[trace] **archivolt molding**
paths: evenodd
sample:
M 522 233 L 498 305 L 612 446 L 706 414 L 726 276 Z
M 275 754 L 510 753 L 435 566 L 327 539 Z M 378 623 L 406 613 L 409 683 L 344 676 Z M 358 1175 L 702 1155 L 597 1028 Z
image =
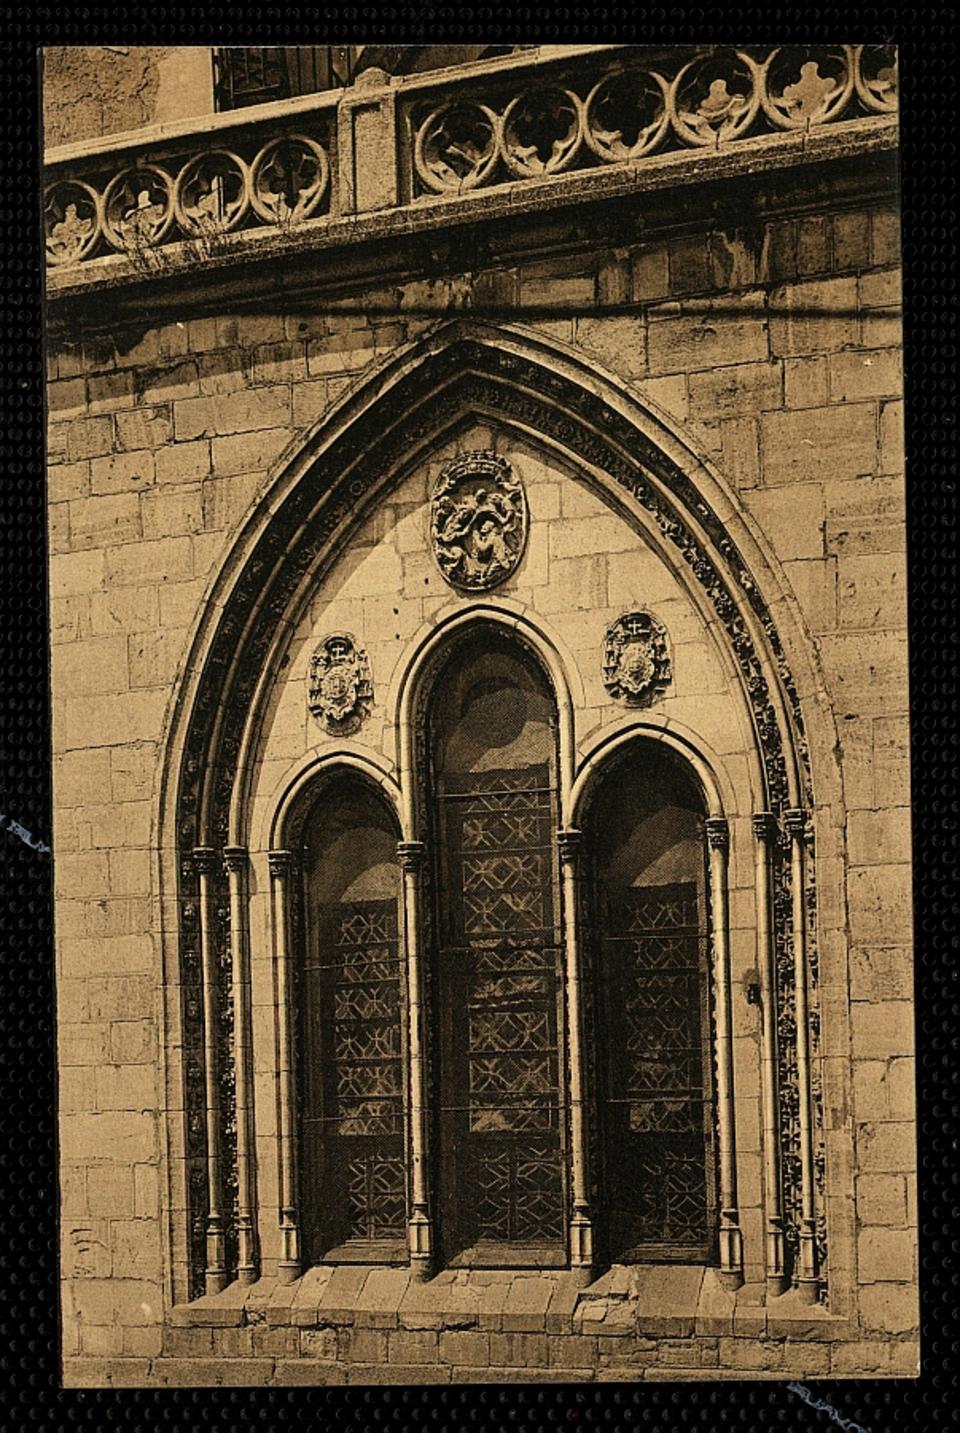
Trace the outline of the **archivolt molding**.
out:
M 161 846 L 186 851 L 243 844 L 253 760 L 278 657 L 290 640 L 303 602 L 349 532 L 383 490 L 397 481 L 465 413 L 488 415 L 552 447 L 599 483 L 608 497 L 640 520 L 702 608 L 707 603 L 733 661 L 753 723 L 765 809 L 775 815 L 812 807 L 812 782 L 800 691 L 819 700 L 814 660 L 788 604 L 787 589 L 730 489 L 678 433 L 616 381 L 569 348 L 520 328 L 454 319 L 403 349 L 347 394 L 296 449 L 290 449 L 245 523 L 210 592 L 191 650 L 187 678 L 170 714 L 161 806 Z M 784 1130 L 793 1129 L 796 1081 L 790 1055 L 795 1046 L 788 865 L 774 856 L 778 1007 Z M 192 999 L 188 908 L 196 903 L 184 868 L 181 873 L 183 998 L 189 1008 Z M 202 1168 L 203 1140 L 189 1135 L 203 1126 L 187 1078 L 188 1171 Z M 803 684 L 798 686 L 773 611 L 786 629 Z M 185 1041 L 184 1068 L 195 1068 L 194 1034 Z M 833 740 L 821 734 L 818 751 L 829 751 Z M 812 859 L 806 894 L 813 909 Z M 811 998 L 810 1019 L 816 1037 L 816 1002 Z M 810 968 L 815 977 L 817 959 L 810 941 Z M 825 768 L 828 786 L 837 776 Z
M 258 830 L 258 849 L 279 850 L 294 850 L 299 843 L 299 831 L 306 808 L 322 790 L 324 785 L 345 772 L 357 775 L 384 796 L 399 825 L 401 820 L 401 793 L 394 771 L 374 754 L 351 743 L 344 743 L 334 748 L 325 748 L 300 760 L 279 782 L 271 802 L 267 831 Z
M 658 743 L 667 747 L 692 769 L 701 787 L 709 818 L 728 818 L 736 812 L 738 803 L 732 787 L 723 774 L 722 764 L 705 747 L 699 736 L 672 720 L 650 716 L 631 716 L 604 731 L 582 756 L 570 796 L 570 825 L 582 829 L 595 781 L 607 770 L 610 759 L 630 747 L 646 743 Z

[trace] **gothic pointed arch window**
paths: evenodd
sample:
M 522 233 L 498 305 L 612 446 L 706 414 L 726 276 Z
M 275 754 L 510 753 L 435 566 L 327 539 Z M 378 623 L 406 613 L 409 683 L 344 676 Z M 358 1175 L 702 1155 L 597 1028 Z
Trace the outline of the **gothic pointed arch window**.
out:
M 689 771 L 654 745 L 639 743 L 601 773 L 585 826 L 587 940 L 583 944 L 592 995 L 591 1038 L 595 1128 L 598 1242 L 605 1258 L 613 1262 L 660 1260 L 712 1262 L 716 1250 L 715 1111 L 704 801 Z
M 546 677 L 527 649 L 504 634 L 482 629 L 455 647 L 432 686 L 427 731 L 429 766 L 425 791 L 432 831 L 434 904 L 433 993 L 435 1054 L 434 1127 L 439 1247 L 445 1263 L 539 1266 L 565 1262 L 565 1148 L 560 943 L 560 902 L 556 847 L 559 807 L 556 702 Z
M 307 1263 L 392 1261 L 405 1259 L 406 1207 L 402 931 L 396 821 L 384 800 L 360 779 L 344 773 L 326 785 L 305 822 L 303 854 L 303 934 L 300 973 L 297 1065 L 300 1079 L 300 1159 L 304 1254 Z

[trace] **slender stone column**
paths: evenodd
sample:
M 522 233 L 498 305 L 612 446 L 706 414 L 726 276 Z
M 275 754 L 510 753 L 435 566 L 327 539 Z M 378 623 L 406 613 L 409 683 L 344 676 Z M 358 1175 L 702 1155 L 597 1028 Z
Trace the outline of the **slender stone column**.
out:
M 720 816 L 706 820 L 709 860 L 715 1020 L 718 1135 L 720 1163 L 720 1227 L 719 1231 L 720 1279 L 725 1288 L 738 1288 L 743 1282 L 743 1256 L 737 1192 L 729 924 L 728 875 L 729 830 L 727 821 Z
M 819 1275 L 816 1236 L 816 1215 L 807 969 L 805 881 L 806 812 L 800 808 L 785 811 L 785 824 L 791 840 L 791 875 L 798 1100 L 801 1170 L 801 1225 L 799 1239 L 799 1262 L 798 1281 L 800 1297 L 806 1302 L 816 1302 L 819 1292 Z
M 212 879 L 217 867 L 216 852 L 210 847 L 195 847 L 193 854 L 194 866 L 198 876 L 203 1018 L 206 1154 L 208 1196 L 208 1209 L 206 1226 L 205 1285 L 207 1295 L 220 1292 L 227 1284 L 225 1257 L 225 1230 L 222 1207 L 222 1178 L 219 1071 L 217 1050 L 218 1006 L 217 955 L 214 938 L 214 920 Z
M 289 920 L 290 885 L 293 857 L 289 851 L 273 850 L 268 855 L 273 895 L 273 930 L 278 1002 L 277 1022 L 278 1046 L 280 1214 L 281 1252 L 278 1268 L 279 1283 L 292 1284 L 301 1274 L 301 1258 L 297 1190 L 295 1095 L 293 1059 L 292 1010 L 293 988 Z
M 421 879 L 425 848 L 420 841 L 399 841 L 397 851 L 403 875 L 403 883 L 408 1027 L 411 1188 L 412 1205 L 408 1222 L 408 1242 L 411 1270 L 415 1279 L 427 1279 L 432 1271 L 433 1243 L 426 1170 L 427 1131 L 426 1084 L 423 1019 L 424 999 L 421 905 Z
M 562 914 L 564 938 L 566 1005 L 568 1016 L 567 1040 L 569 1055 L 572 1209 L 570 1224 L 570 1254 L 572 1269 L 579 1270 L 586 1283 L 590 1280 L 594 1263 L 593 1232 L 588 1190 L 588 1161 L 584 1099 L 584 1043 L 581 958 L 579 943 L 579 856 L 583 837 L 579 830 L 569 828 L 558 832 L 558 843 L 562 874 Z
M 766 1280 L 770 1294 L 781 1294 L 787 1288 L 779 1137 L 777 1007 L 775 956 L 772 915 L 772 857 L 777 830 L 776 823 L 770 811 L 754 814 L 757 938 L 757 953 L 760 984 L 762 1128 L 765 1210 Z
M 223 853 L 229 884 L 230 936 L 234 1037 L 234 1057 L 238 1194 L 237 1231 L 237 1276 L 240 1283 L 249 1284 L 257 1278 L 256 1247 L 253 1207 L 253 1165 L 251 1143 L 251 1045 L 250 986 L 247 965 L 247 894 L 246 890 L 247 850 L 240 847 L 226 847 Z

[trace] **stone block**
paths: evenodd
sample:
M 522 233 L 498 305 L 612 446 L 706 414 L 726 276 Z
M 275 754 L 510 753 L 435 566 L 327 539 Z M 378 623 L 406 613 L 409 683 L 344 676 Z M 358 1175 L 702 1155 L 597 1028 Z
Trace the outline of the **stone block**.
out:
M 857 1122 L 857 1154 L 861 1173 L 908 1173 L 916 1170 L 916 1138 L 913 1124 L 909 1122 Z
M 797 224 L 797 272 L 803 275 L 827 272 L 832 266 L 831 225 L 827 216 L 815 215 L 800 219 Z
M 72 1294 L 76 1314 L 82 1325 L 117 1325 L 125 1327 L 145 1327 L 158 1324 L 162 1315 L 162 1296 L 159 1284 L 151 1281 L 133 1279 L 112 1278 L 81 1280 L 75 1283 Z
M 910 866 L 889 864 L 851 869 L 848 880 L 849 919 L 851 940 L 855 945 L 878 945 L 882 942 L 910 943 L 912 929 L 912 893 Z
M 52 599 L 91 593 L 103 588 L 105 576 L 105 557 L 102 549 L 58 555 L 50 560 L 50 592 Z
M 140 408 L 114 414 L 115 446 L 119 451 L 131 451 L 143 449 L 156 449 L 171 441 L 173 431 L 171 410 L 168 406 Z
M 669 252 L 665 244 L 647 246 L 634 250 L 631 256 L 631 293 L 634 301 L 644 303 L 668 296 L 670 289 Z
M 157 1108 L 156 1078 L 154 1070 L 148 1065 L 140 1064 L 127 1066 L 105 1065 L 96 1070 L 96 1081 L 98 1108 L 102 1111 L 147 1112 Z
M 148 540 L 195 532 L 202 528 L 202 503 L 200 486 L 196 485 L 163 490 L 152 490 L 141 494 L 140 501 L 143 536 Z
M 147 586 L 136 588 L 109 589 L 105 592 L 92 594 L 89 606 L 91 634 L 96 637 L 127 634 L 150 630 L 158 625 L 159 613 L 156 588 Z M 128 499 L 101 499 L 100 502 L 130 501 L 137 504 L 138 499 L 133 495 Z
M 760 481 L 760 462 L 759 429 L 756 419 L 747 417 L 723 420 L 720 425 L 722 461 L 725 474 L 734 486 L 739 489 L 756 487 Z
M 110 1026 L 110 1058 L 118 1065 L 151 1065 L 156 1055 L 156 1024 L 150 1020 L 112 1022 Z
M 161 691 L 138 691 L 98 696 L 88 695 L 67 698 L 65 703 L 66 723 L 66 745 L 72 748 L 96 746 L 159 738 L 166 695 Z
M 289 388 L 286 384 L 181 400 L 174 405 L 174 430 L 178 442 L 288 426 L 291 421 L 291 400 Z
M 785 406 L 790 409 L 818 408 L 828 405 L 829 395 L 827 359 L 821 356 L 787 358 L 783 361 Z
M 202 490 L 203 526 L 209 530 L 232 530 L 249 509 L 263 483 L 263 473 L 259 472 L 239 473 L 227 478 L 211 478 L 204 481 Z
M 824 550 L 824 513 L 822 487 L 813 483 L 806 483 L 801 486 L 772 490 L 752 489 L 743 494 L 746 505 L 757 521 L 767 539 L 782 561 L 822 558 Z
M 833 220 L 834 267 L 837 271 L 866 269 L 870 264 L 870 217 L 868 213 L 855 211 L 835 214 Z
M 871 261 L 876 267 L 898 262 L 900 258 L 900 220 L 899 207 L 874 212 L 871 221 Z
M 861 1326 L 864 1330 L 875 1331 L 890 1334 L 903 1334 L 917 1329 L 919 1319 L 918 1296 L 915 1286 L 896 1283 L 877 1282 L 861 1289 L 859 1293 L 859 1309 Z
M 66 455 L 71 463 L 100 458 L 112 452 L 114 439 L 113 423 L 109 415 L 77 419 L 71 422 L 67 434 Z
M 252 351 L 251 362 L 251 378 L 254 383 L 270 385 L 294 383 L 306 377 L 306 343 L 302 340 L 272 342 L 256 346 Z
M 862 718 L 906 713 L 908 706 L 907 646 L 905 633 L 863 631 L 823 637 L 820 643 L 823 666 L 838 715 Z
M 129 686 L 126 655 L 126 642 L 121 635 L 82 640 L 68 646 L 59 646 L 52 655 L 52 673 L 54 688 L 62 694 L 69 692 L 73 697 L 126 692 Z
M 627 379 L 642 376 L 646 371 L 646 326 L 643 318 L 628 315 L 577 319 L 576 342 L 587 351 L 595 355 L 613 371 Z
M 743 294 L 736 305 L 718 300 L 697 310 L 692 304 L 685 305 L 681 315 L 660 317 L 656 309 L 650 309 L 648 335 L 648 371 L 652 375 L 716 368 L 725 365 L 766 361 L 769 357 L 766 324 L 762 314 L 764 300 L 761 294 Z M 738 306 L 748 313 L 738 313 Z
M 113 799 L 118 802 L 138 801 L 151 798 L 156 772 L 156 745 L 151 742 L 140 742 L 124 746 L 116 746 L 109 749 L 110 773 L 110 788 Z
M 47 483 L 48 501 L 52 504 L 62 503 L 70 500 L 88 497 L 90 490 L 90 465 L 88 460 L 72 463 L 56 463 L 48 461 L 47 472 Z
M 387 1357 L 389 1362 L 408 1365 L 423 1364 L 437 1364 L 439 1357 L 439 1333 L 433 1330 L 416 1330 L 398 1329 L 387 1332 L 388 1348 Z
M 155 405 L 183 400 L 199 392 L 197 360 L 192 358 L 153 368 L 145 368 L 139 371 L 137 376 L 140 401 L 146 405 Z
M 854 948 L 851 952 L 851 998 L 856 1001 L 907 1001 L 913 998 L 914 987 L 914 969 L 910 950 L 907 946 L 889 947 L 868 945 Z
M 209 440 L 201 439 L 188 442 L 180 442 L 158 449 L 155 455 L 155 472 L 157 485 L 198 482 L 211 472 L 211 446 Z
M 833 557 L 784 562 L 783 567 L 799 603 L 802 614 L 813 635 L 835 631 L 837 624 L 837 559 Z
M 71 545 L 75 550 L 90 548 L 104 548 L 112 544 L 136 541 L 141 535 L 140 502 L 137 493 L 119 493 L 109 496 L 92 496 L 69 502 Z
M 490 1363 L 495 1366 L 518 1367 L 545 1367 L 548 1363 L 548 1342 L 545 1334 L 529 1333 L 500 1333 L 492 1332 L 484 1337 L 489 1337 L 489 1353 Z
M 720 1366 L 726 1369 L 759 1370 L 776 1370 L 782 1368 L 783 1356 L 783 1342 L 748 1338 L 733 1337 L 719 1339 L 719 1354 Z
M 138 1219 L 117 1219 L 112 1221 L 110 1228 L 113 1278 L 146 1278 L 159 1279 L 161 1268 L 161 1253 L 158 1227 L 153 1221 Z
M 774 486 L 822 480 L 827 472 L 832 481 L 875 473 L 878 465 L 875 407 L 873 403 L 857 403 L 849 405 L 766 413 L 762 416 L 763 473 L 765 485 Z
M 880 1225 L 891 1227 L 902 1226 L 906 1221 L 907 1210 L 906 1195 L 906 1180 L 904 1176 L 893 1174 L 859 1175 L 856 1185 L 856 1207 L 858 1219 L 862 1225 Z
M 865 866 L 881 864 L 896 864 L 910 861 L 911 850 L 910 807 L 894 807 L 878 811 L 850 810 L 847 823 L 848 855 L 851 866 Z
M 254 471 L 261 472 L 271 467 L 289 443 L 292 433 L 291 427 L 258 430 L 255 440 L 248 435 L 242 434 L 214 439 L 212 443 L 212 472 L 219 477 L 227 477 L 235 474 Z
M 484 1367 L 490 1363 L 490 1351 L 489 1340 L 493 1335 L 478 1331 L 442 1331 L 439 1335 L 439 1358 L 441 1362 L 453 1365 L 472 1367 Z
M 167 631 L 144 632 L 130 637 L 128 641 L 129 682 L 131 689 L 158 687 L 169 687 L 176 674 L 180 660 L 184 655 L 184 636 L 181 629 Z
M 790 356 L 831 352 L 857 344 L 859 337 L 859 314 L 857 304 L 857 281 L 855 277 L 797 283 L 774 291 L 770 298 L 770 351 L 775 356 Z
M 355 1322 L 367 1328 L 396 1328 L 398 1324 L 398 1313 L 403 1299 L 409 1287 L 411 1275 L 408 1269 L 375 1269 L 371 1269 L 357 1296 L 354 1306 Z
M 328 1327 L 319 1329 L 302 1328 L 299 1337 L 300 1356 L 314 1359 L 334 1361 L 338 1358 L 339 1352 L 338 1329 Z
M 715 368 L 704 372 L 693 372 L 688 375 L 689 411 L 694 418 L 718 416 L 729 417 L 783 407 L 783 381 L 782 368 L 780 362 L 761 362 Z
M 904 421 L 902 400 L 882 402 L 880 420 L 880 472 L 887 474 L 902 474 L 904 469 Z
M 828 360 L 830 401 L 834 403 L 850 403 L 872 398 L 888 397 L 897 398 L 902 392 L 902 369 L 900 352 L 892 348 L 878 348 L 869 350 L 848 350 L 830 355 Z
M 124 452 L 91 459 L 91 489 L 93 494 L 110 494 L 139 491 L 155 482 L 155 468 L 153 454 L 147 450 Z
M 85 1017 L 92 1021 L 108 1021 L 152 1018 L 154 1013 L 153 1004 L 153 980 L 145 975 L 132 975 L 128 973 L 124 977 L 92 975 L 85 983 Z
M 106 571 L 111 586 L 134 585 L 139 586 L 186 580 L 194 576 L 193 538 L 189 536 L 175 536 L 109 549 L 106 554 Z

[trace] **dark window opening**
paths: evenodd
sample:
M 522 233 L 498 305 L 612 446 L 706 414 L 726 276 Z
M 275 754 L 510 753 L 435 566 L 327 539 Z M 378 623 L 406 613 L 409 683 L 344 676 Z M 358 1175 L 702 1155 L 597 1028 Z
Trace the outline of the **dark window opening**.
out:
M 598 1139 L 598 1231 L 604 1256 L 612 1262 L 661 1259 L 700 1262 L 714 1257 L 715 1232 L 714 1109 L 705 851 L 702 802 L 691 779 L 673 760 L 641 746 L 607 773 L 593 806 L 587 834 L 593 872 L 592 891 L 593 1078 Z

